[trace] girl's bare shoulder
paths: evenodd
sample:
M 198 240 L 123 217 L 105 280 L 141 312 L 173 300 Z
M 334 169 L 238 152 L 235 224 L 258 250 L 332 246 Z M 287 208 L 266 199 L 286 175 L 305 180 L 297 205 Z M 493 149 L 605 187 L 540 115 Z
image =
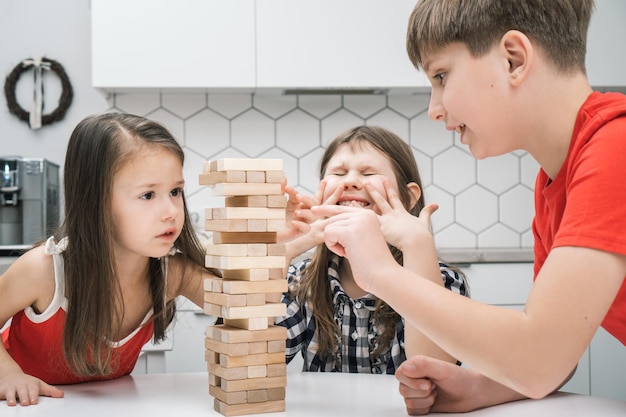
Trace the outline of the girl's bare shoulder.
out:
M 52 299 L 55 287 L 54 274 L 54 269 L 52 257 L 44 252 L 44 246 L 38 246 L 28 251 L 15 260 L 15 261 L 0 278 L 0 293 L 10 295 L 21 304 L 25 304 L 24 307 Z

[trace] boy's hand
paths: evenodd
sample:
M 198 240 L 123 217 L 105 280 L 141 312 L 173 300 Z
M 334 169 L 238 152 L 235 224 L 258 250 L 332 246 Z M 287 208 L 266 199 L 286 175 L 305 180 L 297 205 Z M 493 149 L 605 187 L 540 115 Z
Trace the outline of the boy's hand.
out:
M 423 208 L 419 217 L 414 216 L 405 209 L 403 204 L 394 188 L 390 186 L 389 180 L 385 179 L 383 183 L 388 200 L 386 200 L 370 183 L 365 183 L 365 188 L 374 203 L 380 212 L 379 219 L 381 230 L 387 242 L 404 252 L 411 246 L 417 246 L 425 239 L 433 240 L 431 231 L 430 220 L 431 214 L 439 208 L 436 204 L 430 204 Z
M 376 294 L 373 290 L 373 282 L 387 276 L 389 271 L 380 272 L 389 267 L 400 267 L 394 259 L 382 234 L 377 215 L 371 210 L 365 210 L 360 207 L 329 205 L 313 206 L 312 211 L 317 215 L 326 219 L 320 220 L 324 230 L 323 237 L 328 249 L 340 256 L 345 257 L 349 260 L 356 283 L 365 291 Z
M 49 385 L 37 378 L 20 372 L 12 372 L 0 378 L 0 400 L 6 400 L 9 406 L 15 406 L 19 400 L 20 405 L 25 406 L 37 404 L 40 396 L 44 396 L 56 398 L 61 398 L 65 395 L 63 391 L 53 386 Z

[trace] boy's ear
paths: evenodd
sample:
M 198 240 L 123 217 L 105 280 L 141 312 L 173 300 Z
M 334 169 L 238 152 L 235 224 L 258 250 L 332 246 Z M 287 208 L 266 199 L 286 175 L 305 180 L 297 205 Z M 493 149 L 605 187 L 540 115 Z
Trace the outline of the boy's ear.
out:
M 511 30 L 503 35 L 501 42 L 501 46 L 509 64 L 509 78 L 513 85 L 518 85 L 528 74 L 532 66 L 534 58 L 534 48 L 529 38 L 522 32 L 515 30 Z
M 412 209 L 417 203 L 421 195 L 421 189 L 417 183 L 413 182 L 407 184 L 411 200 L 410 201 L 410 209 Z

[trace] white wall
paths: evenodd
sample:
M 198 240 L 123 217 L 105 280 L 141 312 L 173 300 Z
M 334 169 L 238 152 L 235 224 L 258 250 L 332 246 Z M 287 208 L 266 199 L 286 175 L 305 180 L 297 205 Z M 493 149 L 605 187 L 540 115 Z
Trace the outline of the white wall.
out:
M 104 111 L 106 102 L 102 95 L 91 87 L 90 0 L 0 0 L 0 65 L 3 87 L 0 102 L 0 156 L 17 155 L 25 157 L 45 157 L 62 167 L 67 143 L 70 134 L 75 125 L 86 115 Z M 59 62 L 64 68 L 72 84 L 74 92 L 73 102 L 63 120 L 46 126 L 38 130 L 31 130 L 28 124 L 20 120 L 9 112 L 4 91 L 5 77 L 23 60 L 37 55 L 41 55 Z M 45 103 L 44 114 L 48 114 L 57 108 L 61 92 L 61 85 L 55 73 L 50 73 L 45 80 Z M 17 99 L 22 108 L 30 112 L 30 102 L 32 95 L 32 71 L 26 71 L 21 76 L 16 87 Z

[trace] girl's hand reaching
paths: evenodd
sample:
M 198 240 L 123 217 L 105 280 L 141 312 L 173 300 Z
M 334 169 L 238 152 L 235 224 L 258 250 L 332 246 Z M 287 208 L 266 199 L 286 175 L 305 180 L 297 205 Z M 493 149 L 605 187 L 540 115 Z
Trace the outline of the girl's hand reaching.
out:
M 65 395 L 62 390 L 50 385 L 35 377 L 25 374 L 20 371 L 15 371 L 3 375 L 0 379 L 0 400 L 6 400 L 9 406 L 15 406 L 19 400 L 20 405 L 25 406 L 37 404 L 40 396 L 44 396 L 56 398 L 61 398 Z

